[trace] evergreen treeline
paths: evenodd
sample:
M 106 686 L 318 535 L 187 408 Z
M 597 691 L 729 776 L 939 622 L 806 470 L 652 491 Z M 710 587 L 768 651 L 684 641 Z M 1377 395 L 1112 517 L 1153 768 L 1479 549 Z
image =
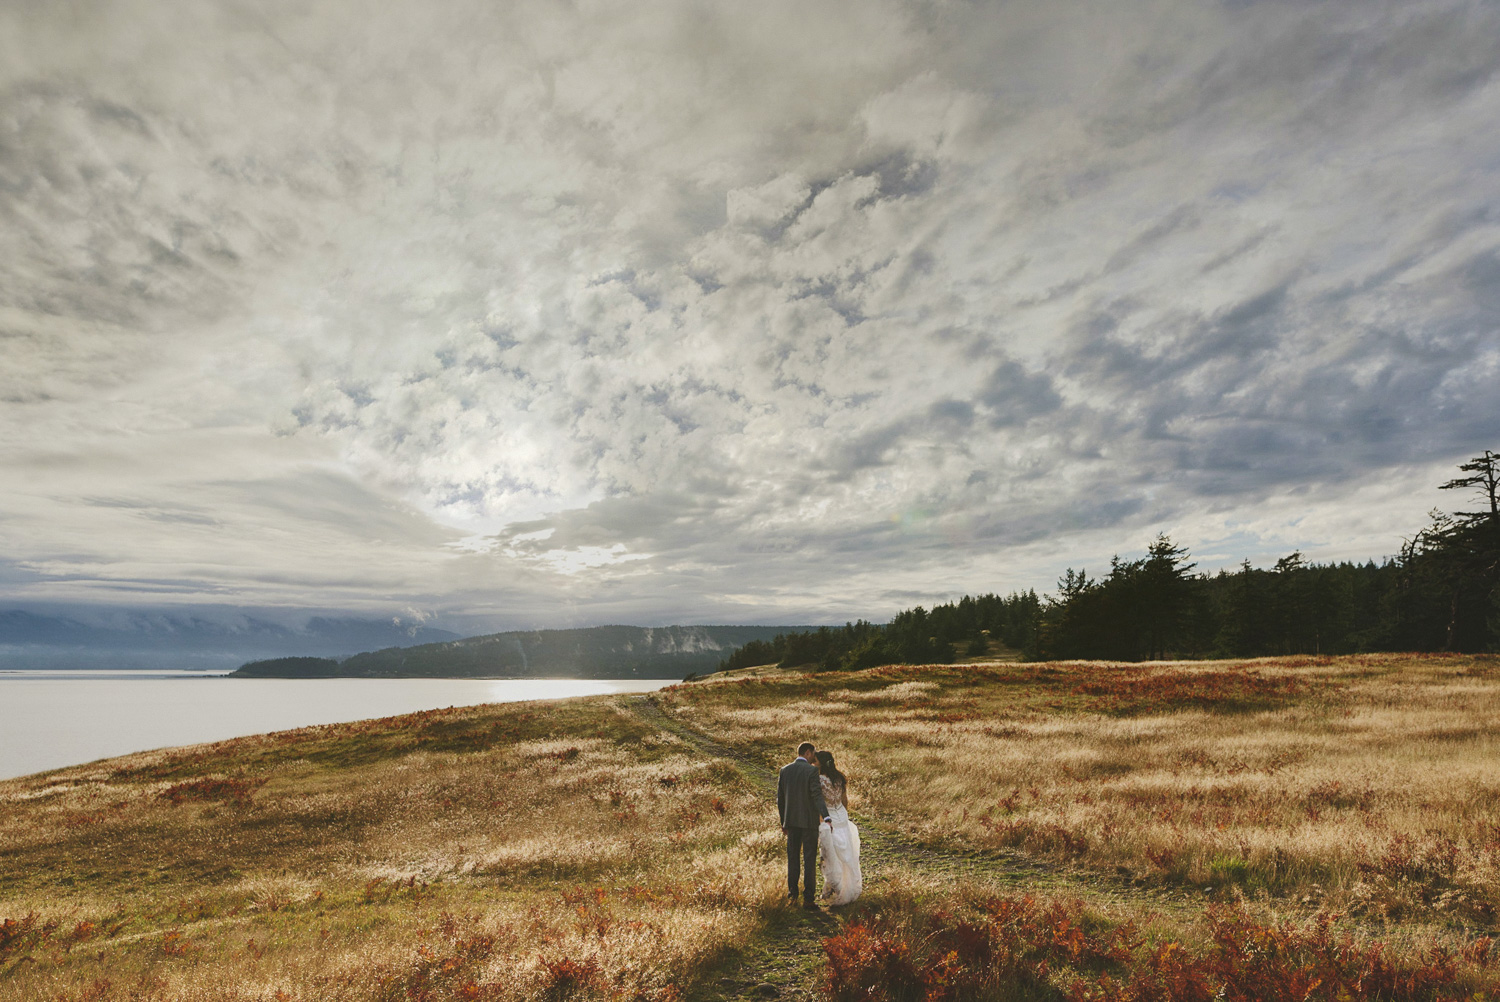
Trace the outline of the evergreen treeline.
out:
M 1160 535 L 1143 557 L 1125 562 L 1116 557 L 1102 579 L 1068 568 L 1055 594 L 1042 598 L 1032 591 L 1005 596 L 987 594 L 932 608 L 905 610 L 884 626 L 861 621 L 836 628 L 781 635 L 737 649 L 721 665 L 721 669 L 772 663 L 851 669 L 891 663 L 949 663 L 962 653 L 983 655 L 991 638 L 1033 660 L 1081 658 L 1120 660 L 1342 653 L 1399 650 L 1500 651 L 1500 454 L 1488 451 L 1459 467 L 1464 475 L 1440 486 L 1446 490 L 1471 490 L 1480 502 L 1474 510 L 1432 514 L 1429 525 L 1404 544 L 1399 555 L 1381 562 L 1309 564 L 1296 552 L 1264 570 L 1244 562 L 1238 570 L 1198 575 L 1187 551 Z
M 1044 602 L 1033 590 L 1003 597 L 995 594 L 972 596 L 928 610 L 919 607 L 901 612 L 887 625 L 876 625 L 862 620 L 842 627 L 778 635 L 773 640 L 756 642 L 735 650 L 721 665 L 721 670 L 773 663 L 789 666 L 816 665 L 826 669 L 855 669 L 895 663 L 949 663 L 956 660 L 955 645 L 970 655 L 986 653 L 990 636 L 1006 646 L 1022 650 L 1032 646 Z

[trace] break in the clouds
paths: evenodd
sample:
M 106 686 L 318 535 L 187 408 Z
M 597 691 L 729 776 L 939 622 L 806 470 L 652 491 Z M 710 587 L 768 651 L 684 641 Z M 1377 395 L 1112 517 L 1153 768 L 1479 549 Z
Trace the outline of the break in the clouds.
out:
M 1451 465 L 1500 439 L 1500 8 L 1486 2 L 764 3 L 139 3 L 9 4 L 0 10 L 0 589 L 8 602 L 211 603 L 426 609 L 502 625 L 619 621 L 798 620 L 880 613 L 945 594 L 1047 584 L 1065 563 L 1094 565 L 1167 529 L 1209 564 L 1303 548 L 1316 556 L 1380 556 L 1416 527 Z

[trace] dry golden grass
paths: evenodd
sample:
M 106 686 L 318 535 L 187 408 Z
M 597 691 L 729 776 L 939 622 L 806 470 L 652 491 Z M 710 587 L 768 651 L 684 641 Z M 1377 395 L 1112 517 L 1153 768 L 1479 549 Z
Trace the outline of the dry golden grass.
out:
M 0 998 L 27 1000 L 396 1000 L 716 997 L 719 976 L 737 971 L 747 947 L 813 935 L 784 909 L 780 837 L 764 782 L 804 736 L 836 751 L 869 836 L 866 896 L 837 922 L 886 929 L 889 943 L 933 944 L 994 913 L 996 894 L 1024 894 L 1032 871 L 1041 895 L 1082 898 L 1082 905 L 1048 905 L 1003 933 L 1041 936 L 1026 990 L 996 980 L 995 997 L 1055 998 L 1066 972 L 1046 925 L 1083 920 L 1099 944 L 1131 927 L 1152 943 L 1210 951 L 1216 921 L 1201 904 L 1248 909 L 1264 921 L 1338 911 L 1362 935 L 1384 938 L 1399 957 L 1425 957 L 1445 943 L 1466 959 L 1452 990 L 1488 990 L 1490 955 L 1473 938 L 1495 927 L 1500 847 L 1500 659 L 1378 656 L 1154 665 L 1012 664 L 898 667 L 822 675 L 761 669 L 674 687 L 657 697 L 673 726 L 633 710 L 632 696 L 447 710 L 150 753 L 0 783 Z M 967 855 L 1026 857 L 1040 869 L 952 872 L 903 850 L 895 837 Z M 765 766 L 757 778 L 683 739 L 693 729 Z M 885 941 L 851 935 L 835 941 L 844 958 Z
M 679 718 L 731 745 L 752 748 L 773 762 L 791 738 L 806 736 L 837 752 L 857 809 L 932 844 L 979 849 L 1008 848 L 1150 883 L 1183 885 L 1390 920 L 1453 921 L 1492 928 L 1500 897 L 1500 658 L 1377 655 L 1364 657 L 1271 659 L 1228 663 L 977 665 L 886 668 L 851 674 L 766 673 L 676 687 L 662 697 Z
M 115 760 L 0 784 L 0 921 L 0 997 L 22 999 L 281 999 L 534 998 L 589 984 L 622 998 L 672 999 L 678 982 L 757 930 L 781 904 L 777 869 L 763 864 L 767 806 L 733 767 L 690 751 L 679 739 L 646 727 L 616 699 L 439 711 L 366 723 L 318 728 Z

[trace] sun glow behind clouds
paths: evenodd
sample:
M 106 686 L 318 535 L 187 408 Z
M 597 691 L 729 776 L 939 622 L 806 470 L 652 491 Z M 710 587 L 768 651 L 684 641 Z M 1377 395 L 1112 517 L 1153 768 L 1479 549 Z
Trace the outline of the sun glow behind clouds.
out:
M 587 570 L 636 561 L 650 559 L 650 554 L 628 554 L 624 545 L 617 543 L 610 547 L 584 546 L 569 550 L 555 549 L 545 551 L 536 558 L 562 574 L 575 575 Z
M 1047 585 L 1067 562 L 1099 566 L 1165 528 L 1207 553 L 1367 556 L 1391 551 L 1433 503 L 1447 469 L 1500 432 L 1500 230 L 1495 224 L 1500 11 L 1454 1 L 1347 6 L 1021 3 L 994 8 L 772 3 L 743 8 L 664 4 L 616 12 L 533 3 L 265 9 L 257 22 L 214 2 L 175 17 L 142 0 L 80 25 L 46 5 L 0 10 L 0 209 L 13 224 L 0 229 L 0 415 L 0 589 L 13 600 L 198 600 L 455 608 L 503 624 L 587 621 L 876 616 L 912 596 Z

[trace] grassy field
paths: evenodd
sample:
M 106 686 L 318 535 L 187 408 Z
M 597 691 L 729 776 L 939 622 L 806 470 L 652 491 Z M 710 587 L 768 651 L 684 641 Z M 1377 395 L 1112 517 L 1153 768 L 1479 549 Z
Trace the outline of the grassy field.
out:
M 1385 656 L 1131 665 L 1068 663 L 894 667 L 847 674 L 752 670 L 674 687 L 662 693 L 448 710 L 137 755 L 0 783 L 0 999 L 319 1000 L 832 998 L 837 999 L 1465 999 L 1494 997 L 1500 978 L 1490 940 L 1500 906 L 1500 658 Z M 786 908 L 772 771 L 805 736 L 837 753 L 866 842 L 866 894 L 858 904 L 821 917 Z

